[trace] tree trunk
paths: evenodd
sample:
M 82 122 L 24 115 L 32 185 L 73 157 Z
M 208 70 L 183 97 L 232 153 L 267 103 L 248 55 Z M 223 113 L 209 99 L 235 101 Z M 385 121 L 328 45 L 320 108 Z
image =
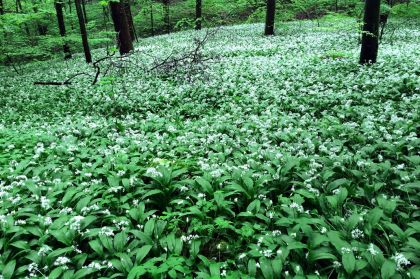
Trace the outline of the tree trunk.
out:
M 170 7 L 169 9 L 170 0 L 165 0 L 163 1 L 164 7 L 164 23 L 165 29 L 167 33 L 170 33 Z
M 111 1 L 113 2 L 109 2 L 111 11 L 111 15 L 114 25 L 115 32 L 117 33 L 117 44 L 121 55 L 128 53 L 133 50 L 133 46 L 130 34 L 130 30 L 126 14 L 125 13 L 123 5 L 121 2 L 117 2 Z
M 150 13 L 151 29 L 151 33 L 153 37 L 155 35 L 154 28 L 154 22 L 153 7 L 153 3 L 151 3 L 150 6 Z
M 20 0 L 16 0 L 16 11 L 18 14 L 19 10 L 21 12 L 23 12 L 22 4 L 21 4 Z M 25 31 L 29 39 L 30 38 L 31 38 L 29 28 L 27 24 L 25 22 L 24 25 Z M 33 41 L 31 39 L 29 40 Z
M 87 63 L 91 63 L 92 59 L 89 45 L 88 40 L 85 22 L 81 5 L 81 0 L 75 0 L 76 11 L 77 13 L 80 28 L 81 38 L 82 36 L 82 41 L 85 57 Z
M 274 30 L 275 14 L 276 6 L 275 8 L 276 2 L 276 0 L 267 0 L 266 22 L 265 25 L 265 35 L 274 35 Z
M 366 0 L 365 3 L 364 20 L 362 36 L 362 42 L 360 58 L 360 64 L 376 63 L 378 51 L 379 44 L 378 40 L 380 12 L 380 0 Z
M 88 22 L 87 13 L 86 14 L 85 0 L 81 0 L 82 7 L 83 13 L 85 24 L 89 23 Z
M 64 39 L 66 35 L 65 25 L 63 13 L 63 3 L 59 2 L 55 2 L 55 7 L 57 18 L 58 25 L 61 37 Z M 69 59 L 71 58 L 71 54 L 70 49 L 67 43 L 67 42 L 64 41 L 63 46 L 64 55 L 64 59 Z
M 124 6 L 124 11 L 127 18 L 129 28 L 129 32 L 131 37 L 132 42 L 133 41 L 137 40 L 137 36 L 135 31 L 134 22 L 132 14 L 130 5 L 129 0 L 124 0 L 123 4 Z
M 195 29 L 197 30 L 201 30 L 202 26 L 202 0 L 196 0 L 196 12 L 195 25 Z
M 0 15 L 4 15 L 5 12 L 4 11 L 3 0 L 0 0 Z
M 44 24 L 37 22 L 37 26 L 38 32 L 40 36 L 43 36 L 47 34 L 48 26 Z M 33 7 L 33 11 L 34 13 L 38 13 L 38 7 L 33 3 L 35 2 L 32 2 L 34 6 Z M 19 2 L 20 4 L 20 1 Z

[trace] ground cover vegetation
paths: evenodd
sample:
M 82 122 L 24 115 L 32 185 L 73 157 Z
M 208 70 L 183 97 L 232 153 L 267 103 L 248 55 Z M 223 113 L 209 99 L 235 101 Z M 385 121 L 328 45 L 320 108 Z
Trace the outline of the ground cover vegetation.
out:
M 288 12 L 295 18 L 295 11 L 277 9 L 274 36 L 265 36 L 263 23 L 246 23 L 200 30 L 189 30 L 143 38 L 126 53 L 119 56 L 117 47 L 92 48 L 93 63 L 87 63 L 84 53 L 72 52 L 72 59 L 62 60 L 63 40 L 58 45 L 55 59 L 37 62 L 28 56 L 17 64 L 17 53 L 0 71 L 0 278 L 340 278 L 420 278 L 419 142 L 420 70 L 419 64 L 420 24 L 413 16 L 418 8 L 414 2 L 392 5 L 393 14 L 410 10 L 402 16 L 391 16 L 381 36 L 376 63 L 366 65 L 360 59 L 362 37 L 360 16 L 356 17 L 352 8 L 340 14 L 328 13 L 304 20 L 283 21 L 281 15 Z M 255 10 L 241 20 L 250 20 L 260 12 Z M 219 1 L 225 10 L 232 4 Z M 175 2 L 174 7 L 190 2 Z M 85 7 L 94 10 L 93 2 Z

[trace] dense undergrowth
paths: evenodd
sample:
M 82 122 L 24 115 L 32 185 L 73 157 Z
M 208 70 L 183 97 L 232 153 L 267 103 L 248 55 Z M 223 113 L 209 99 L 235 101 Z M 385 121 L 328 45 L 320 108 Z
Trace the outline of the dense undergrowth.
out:
M 205 50 L 219 55 L 219 59 L 210 64 L 192 84 L 181 76 L 166 78 L 134 69 L 124 73 L 115 72 L 93 87 L 82 77 L 69 86 L 57 87 L 32 86 L 35 80 L 61 80 L 70 75 L 88 68 L 80 57 L 68 62 L 52 61 L 25 65 L 22 76 L 3 71 L 0 87 L 0 268 L 5 278 L 227 278 L 420 278 L 419 148 L 419 26 L 408 26 L 385 35 L 378 64 L 363 67 L 357 64 L 357 35 L 347 22 L 317 26 L 315 22 L 292 22 L 278 27 L 278 35 L 270 38 L 261 36 L 262 25 L 244 25 L 222 28 Z M 146 52 L 158 57 L 164 56 L 172 49 L 185 47 L 197 33 L 182 32 L 143 40 L 137 47 L 139 53 Z

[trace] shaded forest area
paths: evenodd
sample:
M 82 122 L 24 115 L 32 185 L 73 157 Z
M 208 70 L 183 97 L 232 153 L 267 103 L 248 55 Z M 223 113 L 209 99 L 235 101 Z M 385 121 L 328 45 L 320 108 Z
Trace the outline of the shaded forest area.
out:
M 69 57 L 71 52 L 78 52 L 89 47 L 93 49 L 103 47 L 112 50 L 115 46 L 115 32 L 119 32 L 121 23 L 114 24 L 120 4 L 125 10 L 130 26 L 130 35 L 136 39 L 171 32 L 195 28 L 200 29 L 202 25 L 206 27 L 240 23 L 264 22 L 266 15 L 266 2 L 261 0 L 235 0 L 226 2 L 221 0 L 209 0 L 205 1 L 197 0 L 175 1 L 127 0 L 123 3 L 91 0 L 67 1 L 33 0 L 1 0 L 0 34 L 2 38 L 0 46 L 0 64 L 10 64 L 34 60 L 42 60 L 54 57 L 64 48 L 64 57 Z M 290 0 L 277 2 L 275 21 L 282 22 L 298 19 L 310 19 L 315 20 L 327 14 L 334 13 L 339 13 L 361 19 L 363 14 L 363 1 L 355 0 Z M 420 13 L 416 4 L 406 0 L 388 0 L 381 5 L 383 13 L 395 16 L 415 19 Z M 124 45 L 126 51 L 133 47 Z M 123 31 L 119 36 L 126 36 Z M 128 40 L 119 40 L 124 43 Z

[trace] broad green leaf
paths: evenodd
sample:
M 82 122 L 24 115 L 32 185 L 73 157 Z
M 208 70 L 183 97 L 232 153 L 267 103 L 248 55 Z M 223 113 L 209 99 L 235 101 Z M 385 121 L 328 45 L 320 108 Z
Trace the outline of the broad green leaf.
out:
M 2 273 L 4 279 L 11 279 L 13 275 L 16 265 L 16 260 L 11 260 L 5 265 L 3 270 Z
M 344 268 L 348 274 L 351 274 L 354 270 L 355 269 L 356 261 L 353 252 L 347 252 L 342 255 L 342 263 Z
M 137 250 L 136 255 L 136 264 L 140 264 L 143 260 L 146 257 L 153 246 L 151 245 L 145 245 L 143 246 Z
M 381 268 L 381 275 L 383 279 L 388 279 L 392 277 L 397 271 L 395 262 L 390 260 L 385 260 Z

